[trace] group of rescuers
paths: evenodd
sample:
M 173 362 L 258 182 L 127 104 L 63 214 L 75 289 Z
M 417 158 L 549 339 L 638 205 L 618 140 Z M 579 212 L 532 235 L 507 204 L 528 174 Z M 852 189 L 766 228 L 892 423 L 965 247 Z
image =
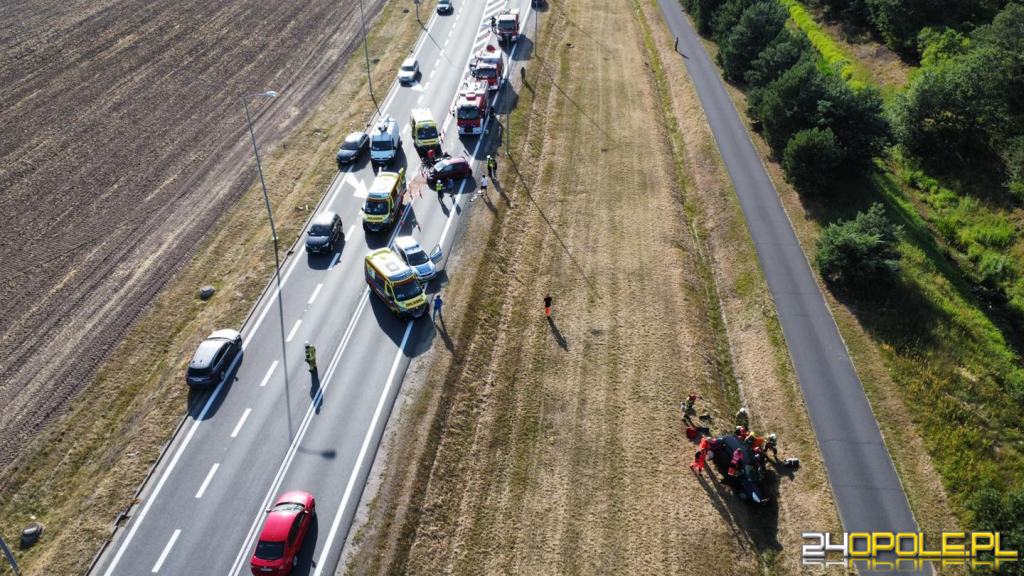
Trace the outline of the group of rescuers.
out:
M 757 466 L 763 468 L 767 461 L 767 452 L 771 452 L 774 459 L 778 461 L 777 436 L 774 432 L 765 436 L 758 436 L 749 430 L 749 413 L 745 407 L 741 407 L 735 417 L 735 436 L 748 445 L 754 456 Z M 698 449 L 690 466 L 696 473 L 703 471 L 709 452 L 717 449 L 718 439 L 701 434 Z M 684 421 L 690 423 L 692 417 L 696 415 L 695 404 L 699 397 L 695 394 L 690 394 L 681 407 Z M 736 449 L 727 473 L 731 477 L 739 473 L 742 456 L 742 451 Z

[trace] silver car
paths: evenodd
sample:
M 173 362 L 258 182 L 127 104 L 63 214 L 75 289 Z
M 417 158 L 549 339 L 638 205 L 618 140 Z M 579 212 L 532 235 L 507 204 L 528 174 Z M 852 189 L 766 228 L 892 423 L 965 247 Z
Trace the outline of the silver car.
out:
M 424 283 L 435 277 L 437 270 L 437 264 L 444 257 L 439 246 L 428 255 L 418 242 L 410 236 L 403 236 L 395 239 L 394 250 L 405 263 L 411 267 L 418 281 Z
M 419 72 L 418 61 L 413 57 L 408 57 L 403 62 L 398 74 L 398 79 L 400 84 L 405 85 L 413 84 L 418 76 Z

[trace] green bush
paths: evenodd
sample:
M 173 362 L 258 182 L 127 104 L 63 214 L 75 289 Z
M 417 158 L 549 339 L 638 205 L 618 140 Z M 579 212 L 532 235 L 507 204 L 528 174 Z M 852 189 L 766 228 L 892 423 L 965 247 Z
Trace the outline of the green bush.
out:
M 786 10 L 774 0 L 763 0 L 748 7 L 742 14 L 738 22 L 719 45 L 718 60 L 723 69 L 726 79 L 732 82 L 741 82 L 752 63 L 782 30 L 788 18 Z
M 761 90 L 757 98 L 750 100 L 750 115 L 761 123 L 761 131 L 771 147 L 776 151 L 781 151 L 796 132 L 817 126 L 818 103 L 825 99 L 827 91 L 824 77 L 813 61 L 805 59 L 799 62 Z
M 888 221 L 881 204 L 875 203 L 865 212 L 859 212 L 853 220 L 832 223 L 825 228 L 817 244 L 816 264 L 823 276 L 832 283 L 850 286 L 864 286 L 876 281 L 890 278 L 898 269 L 899 258 L 898 243 L 903 228 Z
M 829 128 L 811 128 L 796 133 L 790 140 L 785 149 L 783 156 L 783 167 L 788 178 L 800 192 L 819 194 L 824 193 L 834 177 L 835 171 L 842 159 L 842 153 L 834 134 Z
M 804 58 L 813 59 L 812 46 L 805 35 L 784 28 L 772 41 L 751 63 L 744 77 L 747 84 L 754 88 L 764 86 L 780 77 L 783 73 Z

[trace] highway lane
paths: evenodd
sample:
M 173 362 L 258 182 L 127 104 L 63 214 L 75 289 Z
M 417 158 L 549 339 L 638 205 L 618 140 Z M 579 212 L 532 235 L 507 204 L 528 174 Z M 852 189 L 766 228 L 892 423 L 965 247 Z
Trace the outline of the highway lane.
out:
M 96 574 L 245 574 L 263 510 L 276 495 L 291 489 L 309 490 L 317 497 L 318 518 L 305 547 L 299 573 L 333 573 L 390 409 L 411 359 L 429 347 L 434 334 L 430 320 L 399 321 L 374 297 L 368 296 L 362 272 L 362 258 L 370 248 L 387 244 L 392 235 L 366 235 L 359 224 L 358 209 L 374 173 L 365 161 L 334 180 L 320 208 L 340 212 L 348 234 L 338 258 L 308 258 L 300 249 L 282 263 L 283 290 L 270 289 L 243 330 L 245 353 L 234 374 L 213 393 L 197 394 L 190 402 L 190 416 L 141 494 L 141 500 L 97 564 Z M 460 140 L 447 116 L 471 54 L 492 39 L 485 21 L 505 5 L 505 0 L 458 3 L 455 16 L 432 16 L 415 50 L 423 71 L 418 86 L 391 89 L 381 106 L 403 126 L 403 141 L 410 179 L 418 173 L 418 163 L 406 126 L 410 109 L 427 106 L 446 130 L 445 149 L 484 156 L 476 138 Z M 470 212 L 466 194 L 447 198 L 443 210 L 433 193 L 414 198 L 403 227 L 429 249 L 439 243 L 450 251 L 456 230 Z M 303 361 L 303 341 L 317 345 L 321 380 L 314 383 Z M 529 1 L 514 2 L 528 18 Z M 459 193 L 472 191 L 475 185 L 467 181 Z
M 679 39 L 678 46 L 696 88 L 739 200 L 769 287 L 774 298 L 785 337 L 822 453 L 843 524 L 847 532 L 880 531 L 917 531 L 917 526 L 879 429 L 840 334 L 816 282 L 775 189 L 724 86 L 718 72 L 676 0 L 658 0 L 672 34 Z

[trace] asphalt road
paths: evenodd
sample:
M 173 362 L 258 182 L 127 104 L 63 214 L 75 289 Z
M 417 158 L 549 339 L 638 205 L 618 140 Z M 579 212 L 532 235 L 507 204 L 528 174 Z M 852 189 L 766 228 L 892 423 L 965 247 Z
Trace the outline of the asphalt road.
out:
M 756 248 L 760 264 L 776 304 L 782 328 L 822 452 L 844 529 L 848 532 L 879 531 L 917 531 L 917 526 L 879 429 L 834 320 L 824 300 L 775 189 L 724 86 L 721 77 L 677 0 L 658 0 L 672 34 L 679 38 L 678 47 L 693 81 L 735 189 Z M 819 527 L 807 526 L 805 530 L 815 530 Z M 782 439 L 783 443 L 800 439 Z
M 363 256 L 371 249 L 388 244 L 395 234 L 367 235 L 360 225 L 359 210 L 374 174 L 367 157 L 334 180 L 318 210 L 338 211 L 345 225 L 346 241 L 336 257 L 309 257 L 300 249 L 282 263 L 280 291 L 274 283 L 242 330 L 245 352 L 227 379 L 211 392 L 193 395 L 189 417 L 141 493 L 141 498 L 92 572 L 107 575 L 172 574 L 245 574 L 266 507 L 286 490 L 307 490 L 317 498 L 317 513 L 296 574 L 333 574 L 386 422 L 411 359 L 426 351 L 437 334 L 429 318 L 401 322 L 367 290 L 363 275 Z M 404 156 L 391 166 L 407 164 L 410 182 L 420 168 L 408 129 L 409 110 L 428 107 L 443 129 L 446 151 L 481 159 L 487 153 L 477 137 L 460 138 L 449 112 L 472 53 L 492 41 L 488 19 L 507 3 L 503 0 L 457 2 L 455 15 L 431 17 L 414 51 L 423 73 L 414 87 L 391 87 L 380 108 L 403 125 Z M 415 193 L 401 232 L 415 236 L 428 251 L 437 245 L 449 252 L 470 207 L 476 184 L 468 180 L 441 204 L 433 192 Z M 529 50 L 529 0 L 514 0 L 509 4 L 522 8 L 524 34 L 511 56 L 515 61 Z M 315 385 L 303 361 L 303 342 L 308 340 L 317 347 L 321 382 Z M 443 269 L 428 291 L 436 291 L 446 273 Z M 499 96 L 509 100 L 510 85 Z

